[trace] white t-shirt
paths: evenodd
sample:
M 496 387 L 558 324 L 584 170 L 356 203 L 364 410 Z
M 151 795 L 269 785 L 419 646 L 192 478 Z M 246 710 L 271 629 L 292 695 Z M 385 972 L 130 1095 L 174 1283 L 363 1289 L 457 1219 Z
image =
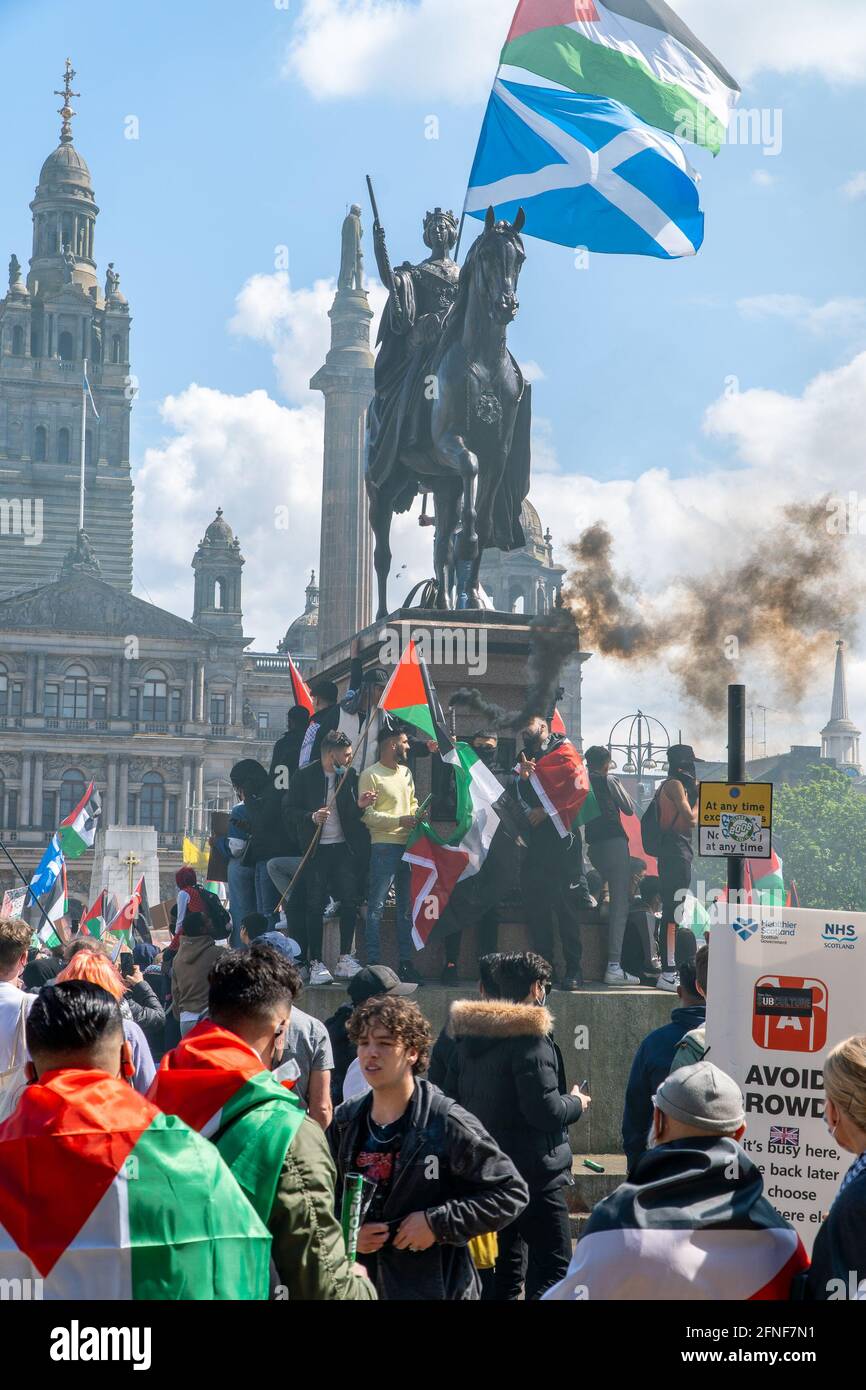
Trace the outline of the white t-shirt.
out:
M 345 839 L 343 832 L 338 809 L 336 803 L 331 806 L 330 813 L 323 827 L 320 839 L 320 845 L 344 843 Z M 327 788 L 326 803 L 330 803 L 334 793 L 335 781 L 335 772 L 325 773 Z
M 26 1018 L 35 997 L 20 990 L 16 985 L 0 981 L 0 1073 L 7 1071 L 12 1063 L 22 1009 Z M 22 1070 L 26 1060 L 26 1053 L 20 1044 L 15 1064 Z

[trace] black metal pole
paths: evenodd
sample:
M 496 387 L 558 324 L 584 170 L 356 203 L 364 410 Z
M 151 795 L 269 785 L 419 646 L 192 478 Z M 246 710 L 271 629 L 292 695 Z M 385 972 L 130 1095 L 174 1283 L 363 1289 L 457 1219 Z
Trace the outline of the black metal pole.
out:
M 0 838 L 0 848 L 25 886 L 29 889 L 30 882 L 26 877 L 9 852 L 4 842 Z M 56 931 L 54 925 L 51 921 L 46 912 L 39 899 L 34 897 L 33 900 L 41 913 L 45 923 L 49 926 L 52 931 Z M 25 899 L 25 910 L 26 908 L 26 897 Z
M 729 685 L 728 691 L 728 784 L 739 784 L 746 779 L 746 688 L 742 685 Z M 727 885 L 729 902 L 739 905 L 744 883 L 744 859 L 731 856 L 727 860 Z

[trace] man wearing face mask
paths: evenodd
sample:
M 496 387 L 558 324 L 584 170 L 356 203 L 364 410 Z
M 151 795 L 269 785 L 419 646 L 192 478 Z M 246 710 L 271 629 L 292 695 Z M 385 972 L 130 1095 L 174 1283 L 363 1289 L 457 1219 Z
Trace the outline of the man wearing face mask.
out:
M 530 781 L 539 764 L 569 740 L 551 732 L 549 723 L 540 716 L 526 721 L 521 734 L 523 749 L 519 763 L 515 794 L 525 811 L 531 828 L 527 851 L 522 862 L 521 879 L 524 907 L 534 950 L 551 962 L 554 955 L 554 922 L 558 924 L 565 962 L 565 972 L 560 988 L 572 992 L 583 988 L 578 910 L 595 908 L 596 902 L 589 892 L 583 866 L 583 846 L 579 830 L 562 837 Z
M 323 1130 L 306 1113 L 292 1085 L 272 1073 L 282 1062 L 300 976 L 286 958 L 269 947 L 254 943 L 249 951 L 225 953 L 211 972 L 208 1016 L 163 1060 L 150 1094 L 151 1101 L 166 1113 L 179 1115 L 187 1124 L 210 1137 L 273 1238 L 272 1254 L 278 1277 L 290 1300 L 368 1300 L 376 1294 L 359 1265 L 353 1269 L 347 1262 L 341 1228 L 334 1215 L 335 1171 Z
M 694 749 L 688 745 L 672 745 L 668 751 L 669 776 L 657 792 L 660 839 L 658 870 L 662 894 L 662 914 L 659 944 L 662 968 L 656 987 L 668 992 L 676 992 L 678 984 L 677 967 L 683 961 L 694 958 L 697 943 L 689 928 L 678 927 L 677 915 L 681 908 L 684 892 L 690 887 L 693 861 L 693 834 L 698 818 L 698 790 Z

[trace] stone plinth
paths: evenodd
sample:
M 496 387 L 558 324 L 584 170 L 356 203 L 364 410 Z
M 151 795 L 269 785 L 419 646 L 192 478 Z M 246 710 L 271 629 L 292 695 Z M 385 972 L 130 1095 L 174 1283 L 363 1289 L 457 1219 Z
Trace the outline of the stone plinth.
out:
M 564 1056 L 568 1087 L 588 1081 L 593 1103 L 588 1115 L 569 1129 L 572 1148 L 576 1154 L 614 1154 L 622 1151 L 621 1124 L 626 1085 L 635 1050 L 648 1032 L 668 1022 L 678 999 L 655 989 L 607 989 L 598 986 L 571 995 L 554 990 L 548 1003 L 555 1020 L 555 1035 Z M 447 989 L 429 985 L 419 988 L 415 1000 L 433 1027 L 434 1039 L 446 1021 L 452 1000 L 475 996 L 474 986 Z M 344 989 L 337 985 L 324 988 L 306 988 L 298 1001 L 300 1008 L 324 1021 L 347 999 Z
M 149 904 L 160 902 L 159 869 L 157 851 L 157 831 L 149 827 L 110 826 L 97 834 L 91 878 L 89 904 L 93 902 L 104 887 L 115 894 L 121 905 L 129 898 L 129 865 L 123 862 L 131 853 L 139 862 L 133 867 L 133 887 L 144 875 Z

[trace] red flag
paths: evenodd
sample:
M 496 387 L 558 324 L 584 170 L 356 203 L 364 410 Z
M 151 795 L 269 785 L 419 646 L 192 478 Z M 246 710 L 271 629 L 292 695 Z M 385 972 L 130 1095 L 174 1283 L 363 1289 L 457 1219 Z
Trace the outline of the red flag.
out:
M 132 928 L 137 918 L 144 891 L 144 877 L 142 876 L 135 889 L 132 896 L 112 920 L 105 930 L 109 933 L 126 937 L 127 945 L 132 946 Z
M 540 803 L 552 820 L 561 837 L 565 838 L 579 822 L 579 817 L 590 792 L 589 776 L 582 756 L 571 742 L 565 741 L 536 762 L 536 771 L 530 776 L 530 782 L 538 797 Z
M 313 700 L 310 690 L 290 655 L 289 664 L 293 695 L 295 704 L 302 706 L 312 715 L 314 711 Z
M 426 834 L 414 841 L 403 856 L 411 870 L 411 897 L 414 941 L 417 949 L 423 948 L 446 906 L 454 888 L 469 863 L 469 854 L 462 847 L 439 844 Z
M 643 847 L 640 820 L 637 814 L 628 815 L 620 810 L 620 820 L 628 842 L 630 857 L 642 860 L 646 863 L 648 876 L 657 876 L 658 872 L 657 859 L 647 854 Z

